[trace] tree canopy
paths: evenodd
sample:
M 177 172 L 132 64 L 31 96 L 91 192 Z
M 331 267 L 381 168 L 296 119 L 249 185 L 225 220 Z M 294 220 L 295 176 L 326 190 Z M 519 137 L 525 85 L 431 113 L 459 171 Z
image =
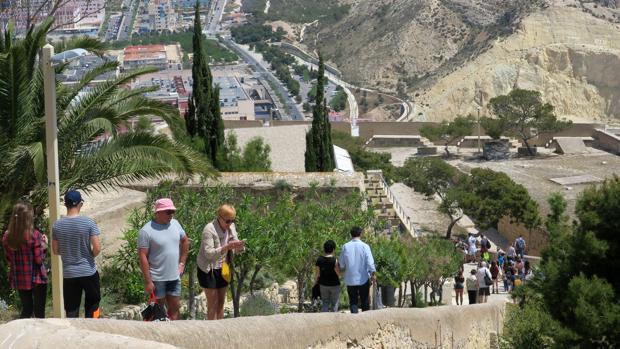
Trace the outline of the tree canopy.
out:
M 201 138 L 202 142 L 194 142 L 202 145 L 206 154 L 214 166 L 219 168 L 222 154 L 222 148 L 225 139 L 224 134 L 224 124 L 221 116 L 219 98 L 219 88 L 213 85 L 213 78 L 208 64 L 205 46 L 205 40 L 201 28 L 199 2 L 197 1 L 195 7 L 194 28 L 195 28 L 192 42 L 193 48 L 192 81 L 193 81 L 192 94 L 189 99 L 188 106 L 188 111 L 186 115 L 186 127 L 189 134 L 193 137 Z
M 549 202 L 552 209 L 546 225 L 550 233 L 550 240 L 547 248 L 543 251 L 542 260 L 533 280 L 518 292 L 519 307 L 510 311 L 506 322 L 505 341 L 509 348 L 614 348 L 620 341 L 618 329 L 620 325 L 620 287 L 616 269 L 608 267 L 617 256 L 619 223 L 616 216 L 620 206 L 620 179 L 615 177 L 606 181 L 601 185 L 587 189 L 579 196 L 575 211 L 577 218 L 576 224 L 571 224 L 564 212 L 567 202 L 559 195 L 552 196 Z
M 459 186 L 464 177 L 458 170 L 440 158 L 434 157 L 414 157 L 408 159 L 399 171 L 400 176 L 405 184 L 411 187 L 416 191 L 422 193 L 431 199 L 436 196 L 440 199 L 439 210 L 450 217 L 451 223 L 447 228 L 446 235 L 447 239 L 451 237 L 453 227 L 463 216 L 460 200 L 462 196 Z
M 446 156 L 450 158 L 450 154 L 448 146 L 453 142 L 459 139 L 472 134 L 473 127 L 475 123 L 475 119 L 471 116 L 463 117 L 464 116 L 459 116 L 451 121 L 444 121 L 438 125 L 432 125 L 434 126 L 426 125 L 420 129 L 420 134 L 425 137 L 434 142 L 440 140 L 444 141 Z
M 336 166 L 331 135 L 331 125 L 328 116 L 328 112 L 324 95 L 324 84 L 325 80 L 324 71 L 324 65 L 322 56 L 319 56 L 319 67 L 317 81 L 317 91 L 315 104 L 313 110 L 313 116 L 312 125 L 306 136 L 305 167 L 306 172 L 330 172 L 334 170 Z
M 61 194 L 70 189 L 92 190 L 108 188 L 127 181 L 158 177 L 171 173 L 184 175 L 197 173 L 212 174 L 213 170 L 200 154 L 186 146 L 180 141 L 186 136 L 177 109 L 163 103 L 146 98 L 144 93 L 154 91 L 152 87 L 125 90 L 125 85 L 140 76 L 155 71 L 150 68 L 137 69 L 100 83 L 93 82 L 98 76 L 117 69 L 118 62 L 106 61 L 101 65 L 93 68 L 75 85 L 58 84 L 56 88 L 56 100 L 58 124 L 58 146 Z M 31 28 L 23 39 L 14 39 L 10 30 L 0 37 L 0 169 L 3 174 L 0 180 L 0 227 L 8 209 L 20 199 L 30 199 L 39 215 L 47 204 L 47 188 L 43 75 L 38 62 L 40 50 L 46 42 L 46 36 L 54 19 L 48 19 L 36 27 Z M 172 130 L 173 139 L 164 135 L 140 131 L 123 133 L 119 131 L 129 125 L 129 120 L 143 116 L 157 116 L 166 121 Z M 97 40 L 89 39 L 74 39 L 64 43 L 62 49 L 66 50 L 77 47 L 98 52 L 102 45 Z M 56 67 L 57 74 L 67 67 L 66 63 Z
M 498 120 L 497 122 L 486 121 L 492 131 L 497 131 L 501 130 L 506 135 L 519 137 L 527 148 L 530 155 L 534 154 L 528 141 L 542 133 L 556 132 L 570 126 L 571 122 L 558 119 L 554 112 L 554 108 L 551 104 L 543 102 L 540 92 L 536 91 L 521 89 L 514 89 L 507 95 L 503 95 L 492 98 L 489 103 L 489 107 Z

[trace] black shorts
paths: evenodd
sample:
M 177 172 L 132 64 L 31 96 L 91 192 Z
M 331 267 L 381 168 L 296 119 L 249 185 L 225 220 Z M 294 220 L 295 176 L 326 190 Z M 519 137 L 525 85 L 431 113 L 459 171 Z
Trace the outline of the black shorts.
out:
M 197 275 L 199 283 L 202 288 L 211 289 L 215 289 L 224 288 L 228 286 L 228 282 L 223 279 L 221 273 L 221 269 L 212 269 L 206 273 L 199 268 L 197 268 Z
M 490 296 L 490 292 L 489 287 L 481 287 L 483 288 L 479 288 L 478 293 L 479 296 L 484 296 L 482 295 Z

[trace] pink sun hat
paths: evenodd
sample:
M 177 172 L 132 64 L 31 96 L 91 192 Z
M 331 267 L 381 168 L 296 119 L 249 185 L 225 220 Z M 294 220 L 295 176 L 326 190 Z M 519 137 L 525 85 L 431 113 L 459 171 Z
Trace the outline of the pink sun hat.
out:
M 155 201 L 155 212 L 165 211 L 170 210 L 176 211 L 176 209 L 174 205 L 172 200 L 168 198 L 162 198 Z

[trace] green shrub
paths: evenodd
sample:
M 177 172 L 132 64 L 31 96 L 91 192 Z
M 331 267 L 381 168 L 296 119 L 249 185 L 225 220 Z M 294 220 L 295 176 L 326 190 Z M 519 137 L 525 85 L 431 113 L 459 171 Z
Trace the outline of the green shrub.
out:
M 240 311 L 241 316 L 264 316 L 276 314 L 278 312 L 277 305 L 272 302 L 263 295 L 259 293 L 249 297 L 241 304 Z

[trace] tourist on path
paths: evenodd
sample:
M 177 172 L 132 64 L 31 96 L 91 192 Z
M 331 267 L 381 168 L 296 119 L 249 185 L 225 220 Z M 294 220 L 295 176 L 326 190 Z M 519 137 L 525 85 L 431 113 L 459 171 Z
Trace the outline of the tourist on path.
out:
M 244 250 L 244 242 L 238 239 L 238 237 L 235 225 L 236 211 L 231 205 L 223 205 L 218 209 L 216 219 L 206 225 L 203 231 L 197 262 L 198 267 L 197 274 L 200 286 L 203 288 L 207 301 L 207 316 L 208 320 L 224 319 L 224 306 L 226 299 L 227 289 L 230 280 L 225 280 L 226 275 L 222 274 L 223 268 L 225 273 L 228 266 L 232 258 L 232 252 Z M 227 272 L 232 272 L 229 268 Z
M 481 235 L 480 245 L 481 255 L 481 259 L 487 262 L 489 262 L 490 258 L 490 253 L 489 253 L 491 246 L 491 244 L 487 237 L 485 237 L 482 233 Z
M 46 269 L 43 263 L 47 248 L 47 237 L 34 228 L 33 210 L 29 204 L 19 203 L 14 206 L 9 222 L 8 229 L 3 236 L 2 243 L 9 268 L 9 285 L 18 292 L 22 307 L 19 318 L 31 318 L 33 314 L 37 318 L 44 318 L 48 279 Z
M 316 278 L 316 282 L 320 287 L 320 294 L 322 305 L 321 312 L 338 311 L 340 291 L 339 270 L 338 262 L 334 254 L 336 246 L 335 242 L 333 240 L 329 240 L 324 243 L 324 251 L 325 255 L 318 258 L 315 265 Z
M 472 269 L 470 275 L 467 277 L 466 282 L 467 291 L 468 291 L 469 304 L 476 304 L 478 292 L 478 281 L 476 277 L 476 269 Z
M 492 288 L 492 293 L 499 293 L 499 288 L 498 279 L 500 271 L 500 269 L 497 262 L 496 261 L 492 261 L 490 269 L 491 274 L 493 283 Z
M 355 226 L 351 230 L 352 239 L 343 246 L 339 260 L 338 260 L 340 269 L 344 271 L 344 278 L 349 298 L 351 313 L 358 313 L 358 302 L 361 303 L 362 311 L 369 311 L 369 299 L 370 283 L 376 282 L 376 271 L 374 261 L 370 247 L 360 239 L 364 229 Z
M 469 233 L 468 236 L 468 261 L 469 263 L 477 261 L 476 260 L 477 246 L 476 248 L 477 241 L 476 237 L 471 233 Z
M 487 299 L 490 294 L 489 289 L 491 286 L 487 284 L 485 276 L 492 281 L 492 276 L 488 268 L 486 262 L 482 261 L 476 275 L 478 282 L 479 289 L 478 292 L 478 303 L 486 303 Z
M 456 301 L 457 305 L 463 305 L 463 296 L 465 284 L 465 279 L 463 274 L 463 270 L 462 265 L 457 275 L 455 278 L 455 283 L 454 288 L 456 297 Z
M 54 254 L 61 256 L 63 268 L 63 288 L 64 306 L 67 317 L 72 318 L 78 317 L 83 292 L 85 301 L 84 310 L 86 318 L 100 318 L 100 312 L 99 303 L 101 298 L 100 287 L 100 279 L 94 258 L 99 255 L 101 248 L 99 237 L 100 233 L 99 229 L 93 220 L 79 214 L 84 202 L 79 191 L 72 190 L 65 194 L 64 203 L 67 209 L 67 215 L 60 218 L 53 226 L 52 247 Z
M 184 272 L 188 252 L 189 242 L 184 230 L 177 220 L 172 218 L 177 209 L 170 198 L 160 198 L 155 203 L 155 208 L 154 218 L 142 227 L 138 236 L 138 248 L 140 265 L 144 280 L 146 294 L 154 294 L 159 304 L 167 307 L 167 312 L 170 320 L 177 320 L 179 316 L 181 289 L 181 276 Z
M 515 240 L 514 244 L 515 252 L 516 250 L 516 255 L 523 259 L 527 246 L 525 241 L 522 236 L 523 235 L 519 235 L 519 237 Z
M 516 251 L 514 247 L 512 245 L 508 247 L 507 254 L 507 261 L 510 262 L 514 261 L 516 258 Z

